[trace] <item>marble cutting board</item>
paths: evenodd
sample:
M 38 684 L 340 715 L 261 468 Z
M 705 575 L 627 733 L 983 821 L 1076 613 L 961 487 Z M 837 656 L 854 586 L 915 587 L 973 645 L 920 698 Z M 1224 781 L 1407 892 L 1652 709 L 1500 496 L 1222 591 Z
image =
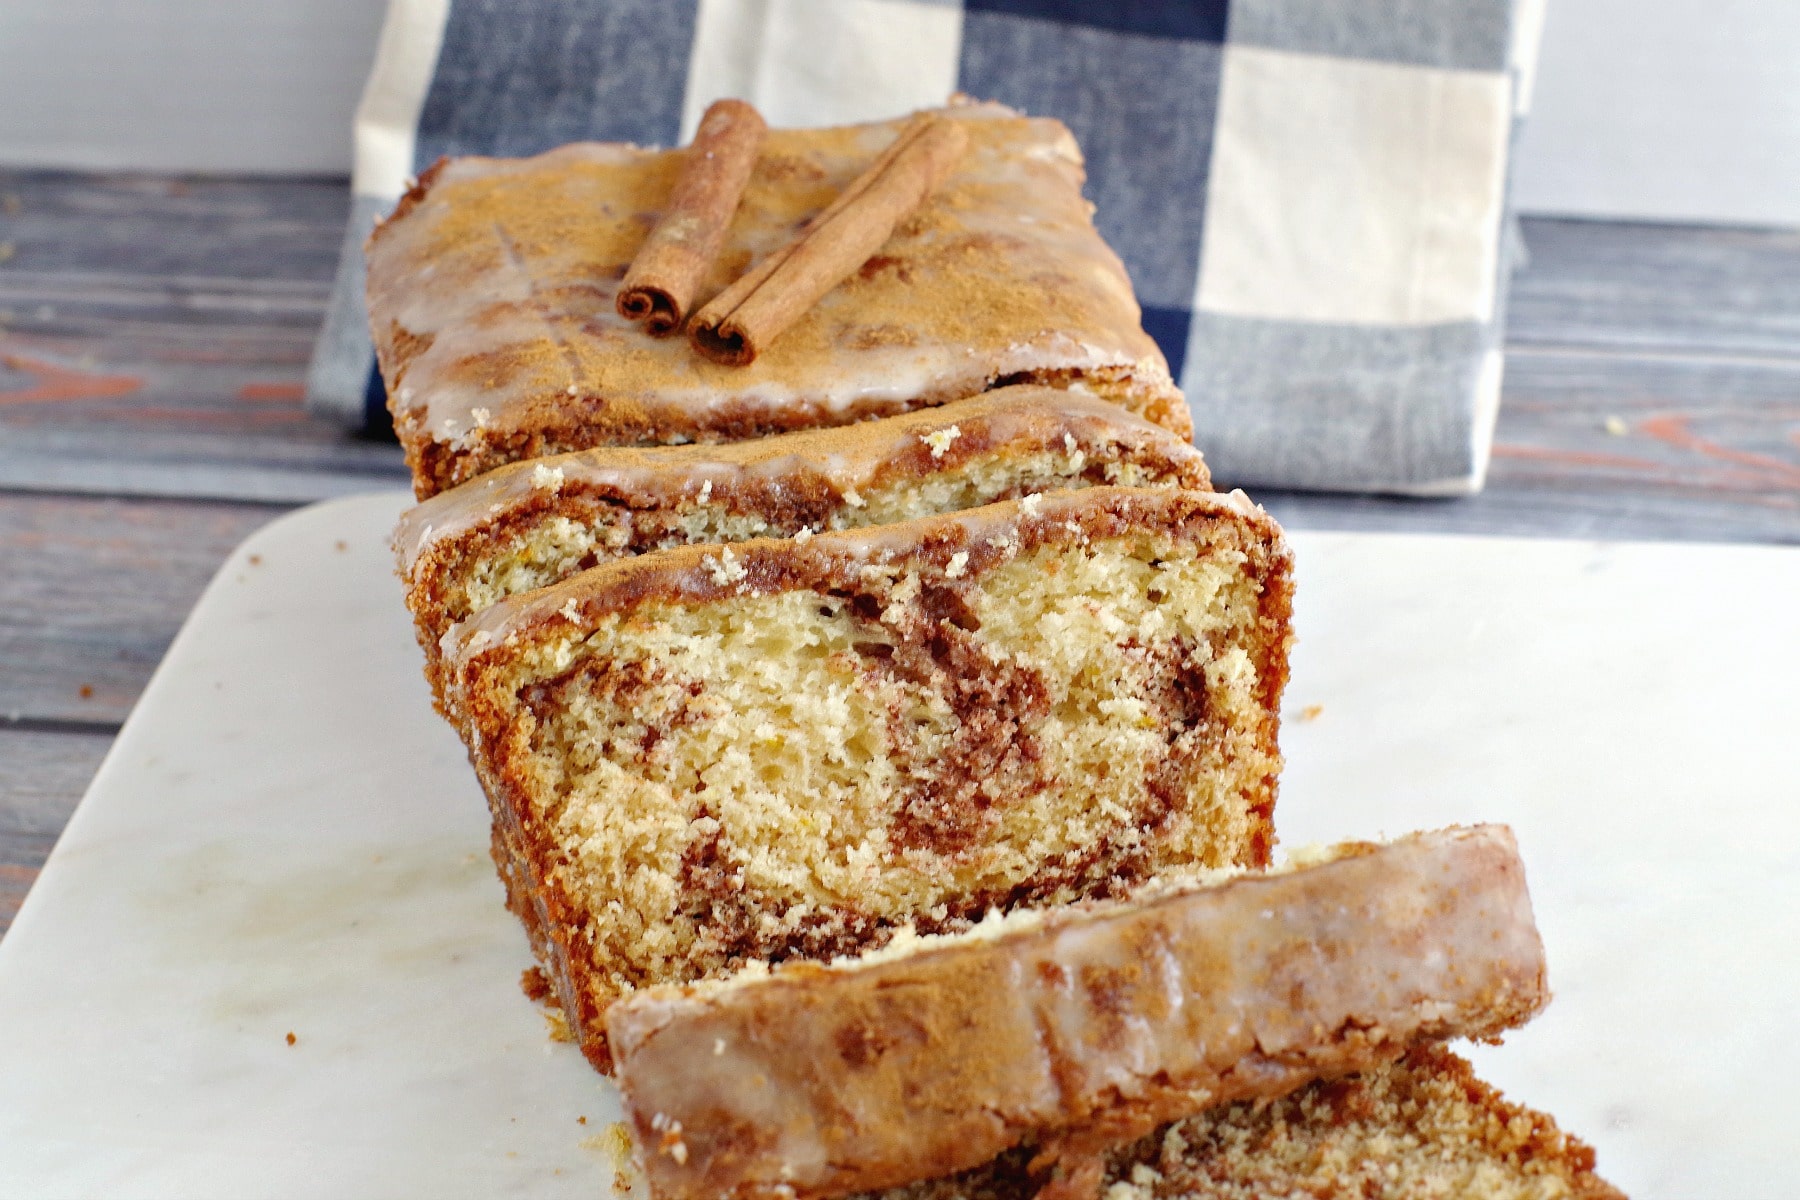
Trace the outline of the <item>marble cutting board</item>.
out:
M 611 1090 L 568 1045 L 554 1044 L 515 981 L 530 959 L 486 858 L 486 811 L 455 737 L 431 711 L 384 540 L 406 497 L 389 493 L 322 504 L 268 525 L 227 561 L 152 681 L 0 950 L 0 1197 L 591 1197 L 610 1194 L 613 1161 L 596 1137 L 618 1111 Z M 1277 825 L 1289 845 L 1480 820 L 1511 821 L 1524 852 L 1558 998 L 1539 1022 L 1474 1056 L 1483 1075 L 1597 1145 L 1602 1171 L 1638 1199 L 1800 1195 L 1800 1039 L 1791 1034 L 1800 973 L 1800 550 L 1344 534 L 1299 534 L 1299 645 L 1282 738 L 1289 757 Z

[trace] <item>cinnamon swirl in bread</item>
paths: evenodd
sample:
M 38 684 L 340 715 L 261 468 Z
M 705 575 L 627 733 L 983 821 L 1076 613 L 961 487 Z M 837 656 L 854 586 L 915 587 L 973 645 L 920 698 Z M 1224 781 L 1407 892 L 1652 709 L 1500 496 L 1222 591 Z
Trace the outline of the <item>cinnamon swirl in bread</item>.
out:
M 441 691 L 437 644 L 449 627 L 507 596 L 548 585 L 607 560 L 688 543 L 722 543 L 876 525 L 973 507 L 1043 491 L 1106 484 L 1211 490 L 1201 453 L 1184 440 L 1086 392 L 1017 385 L 937 408 L 858 424 L 720 445 L 598 449 L 508 465 L 419 504 L 404 516 L 394 536 L 410 608 L 434 687 Z
M 636 987 L 725 976 L 751 963 L 825 958 L 878 948 L 898 931 L 953 932 L 997 910 L 1117 895 L 1168 871 L 1266 864 L 1270 847 L 1279 701 L 1287 670 L 1290 556 L 1275 524 L 1240 495 L 1095 486 L 871 529 L 649 552 L 498 603 L 445 637 L 448 701 L 496 811 L 496 845 L 512 904 L 532 932 L 575 1033 L 598 1066 L 611 1065 L 602 1019 L 609 1004 Z

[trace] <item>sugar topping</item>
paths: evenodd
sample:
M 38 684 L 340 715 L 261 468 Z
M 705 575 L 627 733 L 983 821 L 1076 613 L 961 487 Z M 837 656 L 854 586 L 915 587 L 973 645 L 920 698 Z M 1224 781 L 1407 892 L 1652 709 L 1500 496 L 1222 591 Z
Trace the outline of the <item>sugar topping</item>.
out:
M 1126 372 L 1139 386 L 1173 392 L 1165 362 L 1139 324 L 1138 308 L 1121 264 L 1095 231 L 1083 196 L 1080 151 L 1059 121 L 1021 118 L 999 105 L 964 105 L 946 111 L 968 128 L 972 147 L 931 206 L 884 247 L 880 259 L 829 294 L 751 366 L 730 369 L 698 357 L 681 338 L 650 339 L 614 311 L 616 283 L 673 183 L 681 153 L 585 142 L 520 160 L 465 158 L 451 161 L 376 231 L 369 249 L 369 303 L 385 371 L 406 381 L 394 394 L 401 428 L 446 441 L 483 406 L 501 430 L 533 429 L 559 411 L 549 398 L 599 397 L 604 419 L 648 420 L 662 430 L 703 429 L 761 410 L 826 414 L 973 394 L 999 376 L 1106 368 Z M 709 287 L 713 290 L 788 239 L 796 223 L 819 209 L 896 135 L 897 123 L 771 132 Z
M 933 459 L 941 459 L 947 452 L 952 444 L 961 433 L 960 428 L 954 424 L 922 435 L 922 440 L 929 446 Z

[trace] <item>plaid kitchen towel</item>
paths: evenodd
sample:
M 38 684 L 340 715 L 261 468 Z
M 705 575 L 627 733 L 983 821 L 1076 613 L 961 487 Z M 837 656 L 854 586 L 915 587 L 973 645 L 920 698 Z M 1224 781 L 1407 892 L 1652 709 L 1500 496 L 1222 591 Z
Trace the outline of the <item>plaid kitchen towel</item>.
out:
M 1528 91 L 1544 0 L 1397 0 L 1379 5 L 1330 0 L 419 0 L 392 0 L 372 74 L 357 118 L 353 210 L 330 314 L 314 358 L 311 403 L 357 424 L 387 420 L 362 308 L 361 240 L 414 174 L 443 154 L 527 155 L 583 138 L 673 145 L 687 140 L 708 102 L 727 95 L 754 102 L 773 125 L 820 125 L 892 117 L 960 91 L 1066 121 L 1085 149 L 1098 227 L 1126 262 L 1154 335 L 1191 403 L 1198 442 L 1221 482 L 1312 489 L 1455 495 L 1481 487 L 1499 401 L 1508 154 Z

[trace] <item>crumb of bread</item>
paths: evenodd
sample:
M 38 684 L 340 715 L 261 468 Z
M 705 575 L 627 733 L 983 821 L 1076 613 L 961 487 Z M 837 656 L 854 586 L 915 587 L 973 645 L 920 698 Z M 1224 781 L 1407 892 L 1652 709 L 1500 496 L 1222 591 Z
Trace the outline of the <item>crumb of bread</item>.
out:
M 526 969 L 521 973 L 520 984 L 521 989 L 527 998 L 535 1002 L 542 1001 L 551 994 L 551 987 L 548 979 L 541 969 L 535 966 Z
M 532 474 L 532 481 L 534 488 L 550 491 L 554 493 L 559 492 L 565 481 L 565 474 L 561 467 L 549 467 L 542 463 L 538 463 L 534 467 Z
M 941 459 L 961 432 L 960 427 L 953 425 L 922 435 L 922 439 L 930 448 L 933 459 Z
M 707 568 L 714 583 L 723 586 L 744 580 L 748 575 L 748 570 L 737 560 L 730 547 L 723 547 L 717 557 L 708 560 Z
M 628 1127 L 623 1122 L 613 1122 L 602 1128 L 599 1133 L 582 1139 L 579 1144 L 582 1148 L 601 1152 L 606 1156 L 614 1175 L 614 1188 L 620 1196 L 634 1193 L 639 1179 L 634 1156 L 633 1141 Z

